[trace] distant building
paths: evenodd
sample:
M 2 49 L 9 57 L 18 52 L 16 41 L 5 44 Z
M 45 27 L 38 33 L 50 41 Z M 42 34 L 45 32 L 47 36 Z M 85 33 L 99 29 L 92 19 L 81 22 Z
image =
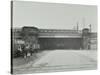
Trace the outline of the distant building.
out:
M 91 49 L 96 50 L 97 50 L 97 42 L 98 44 L 97 39 L 97 33 L 95 32 L 96 33 L 91 33 L 90 38 L 90 45 L 91 43 L 90 47 Z

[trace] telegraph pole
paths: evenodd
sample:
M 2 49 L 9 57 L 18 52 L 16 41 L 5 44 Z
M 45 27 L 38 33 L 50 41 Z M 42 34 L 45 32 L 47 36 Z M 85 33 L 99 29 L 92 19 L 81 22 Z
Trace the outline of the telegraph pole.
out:
M 79 29 L 79 23 L 77 21 L 77 32 Z
M 83 18 L 83 30 L 85 26 L 85 18 Z
M 89 26 L 90 31 L 89 32 L 89 49 L 91 49 L 91 23 Z
M 91 25 L 90 23 L 89 27 L 90 29 L 90 34 L 92 30 Z

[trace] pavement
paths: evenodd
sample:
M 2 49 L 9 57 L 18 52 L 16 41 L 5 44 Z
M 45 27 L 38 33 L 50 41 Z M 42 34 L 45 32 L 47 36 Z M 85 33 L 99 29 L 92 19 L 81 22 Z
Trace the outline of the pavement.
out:
M 36 53 L 32 54 L 32 56 L 25 58 L 21 57 L 15 58 L 13 58 L 13 69 L 20 69 L 24 68 L 29 67 L 30 64 L 31 66 L 31 62 L 33 64 L 34 63 L 41 58 L 42 58 L 43 55 L 44 57 L 45 53 L 46 55 L 48 51 L 43 51 Z
M 30 63 L 30 65 L 28 67 L 19 69 L 14 69 L 14 73 L 22 74 L 25 73 L 25 74 L 30 73 L 45 72 L 61 71 L 68 71 L 83 70 L 92 70 L 97 69 L 97 51 L 95 50 L 89 50 L 91 51 L 87 50 L 51 50 L 50 52 L 50 50 L 46 52 L 46 54 L 39 59 L 34 63 Z

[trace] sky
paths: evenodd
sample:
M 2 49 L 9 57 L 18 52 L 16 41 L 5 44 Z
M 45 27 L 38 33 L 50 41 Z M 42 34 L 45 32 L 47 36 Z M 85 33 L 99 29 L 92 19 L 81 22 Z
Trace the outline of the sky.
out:
M 20 1 L 14 1 L 13 4 L 13 27 L 17 27 L 30 26 L 34 26 L 41 29 L 76 29 L 77 24 L 79 26 L 79 30 L 80 30 L 84 28 L 89 28 L 90 23 L 92 27 L 92 31 L 95 32 L 97 31 L 97 6 L 85 5 L 68 4 L 54 3 L 48 3 L 36 2 Z

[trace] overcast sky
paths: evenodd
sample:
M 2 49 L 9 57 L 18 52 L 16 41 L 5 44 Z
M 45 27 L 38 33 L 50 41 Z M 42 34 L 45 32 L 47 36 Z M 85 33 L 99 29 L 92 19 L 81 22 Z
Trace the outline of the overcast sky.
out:
M 50 3 L 46 3 L 30 2 L 18 1 L 14 1 L 13 6 L 13 26 L 15 27 L 32 26 L 33 26 L 43 29 L 71 29 L 75 28 L 78 22 L 79 28 L 80 29 L 82 29 L 84 27 L 89 27 L 89 24 L 93 25 L 92 26 L 92 31 L 97 31 L 97 7 L 95 6 L 81 5 L 65 4 Z

